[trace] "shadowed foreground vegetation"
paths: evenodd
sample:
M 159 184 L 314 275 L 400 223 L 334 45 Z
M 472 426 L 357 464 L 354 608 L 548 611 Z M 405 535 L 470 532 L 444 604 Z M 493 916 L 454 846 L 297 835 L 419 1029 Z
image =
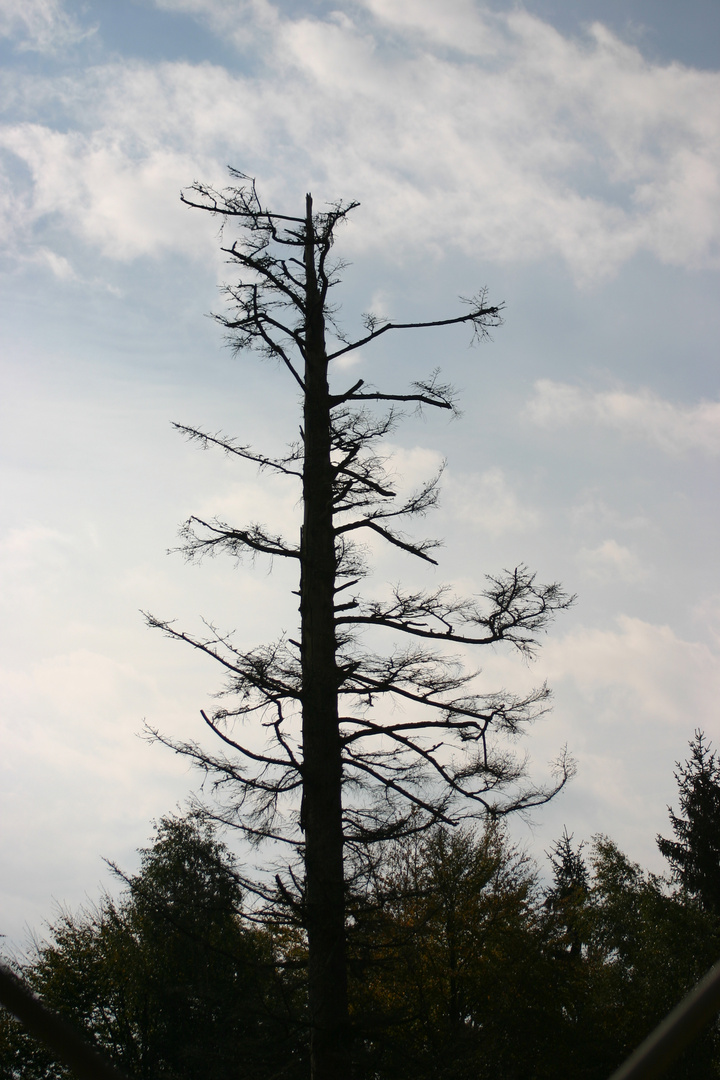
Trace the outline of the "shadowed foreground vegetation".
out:
M 599 836 L 585 849 L 565 833 L 549 854 L 551 881 L 542 885 L 537 867 L 510 843 L 501 825 L 491 822 L 477 831 L 443 829 L 388 845 L 348 899 L 348 948 L 356 1075 L 360 1078 L 450 1080 L 576 1077 L 585 1080 L 605 1079 L 720 956 L 720 763 L 699 732 L 691 744 L 691 758 L 678 768 L 680 813 L 670 813 L 675 840 L 657 839 L 673 876 L 662 880 L 630 862 L 610 839 Z M 235 862 L 209 822 L 192 813 L 185 818 L 164 817 L 119 901 L 105 895 L 92 910 L 62 914 L 18 969 L 48 1004 L 87 1032 L 128 1074 L 159 1080 L 306 1077 L 309 1071 L 305 941 L 298 915 L 279 893 L 274 908 L 257 912 L 243 894 Z M 58 1080 L 70 1075 L 7 1014 L 0 1012 L 0 1076 L 5 1080 Z M 699 1080 L 720 1076 L 720 1033 L 717 1023 L 695 1043 L 667 1076 Z

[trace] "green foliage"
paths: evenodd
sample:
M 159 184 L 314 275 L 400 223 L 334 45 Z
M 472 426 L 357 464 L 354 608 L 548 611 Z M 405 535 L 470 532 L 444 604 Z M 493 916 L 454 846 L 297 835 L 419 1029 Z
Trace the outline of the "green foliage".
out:
M 358 906 L 354 935 L 352 998 L 356 1023 L 363 1035 L 363 1075 L 387 1078 L 502 1078 L 605 1080 L 703 975 L 720 953 L 720 921 L 632 862 L 607 837 L 596 837 L 587 858 L 566 831 L 550 853 L 553 882 L 543 893 L 530 862 L 509 844 L 501 828 L 492 823 L 482 833 L 438 830 L 425 840 L 397 845 L 386 851 L 365 910 Z M 669 1080 L 709 1080 L 720 1076 L 720 1047 L 713 1029 L 697 1040 L 668 1075 Z
M 720 923 L 678 893 L 671 893 L 660 879 L 643 871 L 637 864 L 631 863 L 612 841 L 602 837 L 595 840 L 593 855 L 593 970 L 591 974 L 594 1004 L 604 1029 L 614 1035 L 607 1043 L 607 1063 L 615 1068 L 693 987 L 720 955 Z M 668 1075 L 673 1080 L 717 1077 L 720 1058 L 713 1031 L 698 1039 Z
M 699 733 L 691 744 L 693 758 L 678 772 L 683 819 L 672 818 L 682 857 L 673 846 L 675 884 L 643 871 L 607 837 L 597 836 L 587 850 L 565 831 L 548 855 L 552 880 L 543 890 L 531 861 L 510 844 L 502 827 L 491 820 L 483 830 L 441 828 L 383 845 L 374 864 L 365 861 L 348 898 L 351 1007 L 356 1043 L 357 1080 L 557 1080 L 605 1080 L 720 957 L 720 916 L 707 888 L 719 866 L 712 825 L 720 766 Z M 119 902 L 106 897 L 93 910 L 61 915 L 22 972 L 49 1004 L 82 1027 L 130 1074 L 159 1080 L 240 1080 L 244 1077 L 295 1079 L 308 1073 L 305 987 L 307 950 L 304 934 L 288 923 L 261 926 L 247 920 L 234 861 L 209 825 L 194 816 L 163 819 Z M 0 1010 L 0 1077 L 4 1080 L 67 1080 L 67 1072 Z M 719 1080 L 720 1030 L 717 1024 L 696 1040 L 667 1076 L 669 1080 Z M 701 866 L 701 877 L 687 876 Z
M 364 925 L 361 914 L 359 936 L 365 945 L 364 952 L 356 944 L 351 997 L 359 1027 L 364 1030 L 365 1067 L 370 1074 L 385 1077 L 471 1078 L 528 1076 L 528 1052 L 542 1040 L 542 954 L 539 922 L 535 913 L 537 894 L 535 874 L 527 859 L 510 846 L 502 829 L 493 822 L 481 833 L 441 828 L 422 840 L 397 844 L 383 861 L 383 872 L 377 878 Z

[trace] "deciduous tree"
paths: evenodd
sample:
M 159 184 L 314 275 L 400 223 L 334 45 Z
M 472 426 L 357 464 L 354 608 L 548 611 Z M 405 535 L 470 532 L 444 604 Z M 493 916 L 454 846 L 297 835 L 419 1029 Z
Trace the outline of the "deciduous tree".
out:
M 431 833 L 390 844 L 369 899 L 367 915 L 360 909 L 352 944 L 352 1002 L 363 1030 L 364 1075 L 425 1080 L 531 1076 L 546 1053 L 548 965 L 543 956 L 540 915 L 534 865 L 509 843 L 501 824 L 488 820 L 482 829 L 436 827 Z
M 161 819 L 153 844 L 142 852 L 139 873 L 123 877 L 128 887 L 119 902 L 105 896 L 97 906 L 78 914 L 64 913 L 20 970 L 24 978 L 48 1006 L 69 1019 L 132 1077 L 154 1080 L 225 1080 L 271 1075 L 294 1077 L 307 1073 L 299 1030 L 288 1014 L 287 995 L 293 992 L 291 981 L 281 988 L 271 935 L 243 920 L 241 888 L 233 859 L 208 826 L 191 817 Z M 66 1080 L 73 1072 L 32 1039 L 14 1019 L 0 1016 L 0 1076 L 12 1080 Z

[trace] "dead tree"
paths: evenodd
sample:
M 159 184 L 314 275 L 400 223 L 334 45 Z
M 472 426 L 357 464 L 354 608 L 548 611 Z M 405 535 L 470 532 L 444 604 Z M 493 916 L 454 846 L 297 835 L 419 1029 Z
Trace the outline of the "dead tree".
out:
M 413 539 L 398 528 L 401 521 L 424 515 L 437 502 L 438 476 L 406 498 L 396 494 L 378 446 L 398 422 L 403 407 L 452 410 L 453 392 L 434 375 L 403 392 L 387 392 L 358 381 L 348 387 L 330 386 L 330 363 L 389 334 L 412 329 L 467 324 L 479 340 L 500 323 L 501 306 L 487 304 L 484 290 L 456 317 L 399 324 L 365 315 L 363 333 L 351 340 L 337 325 L 329 298 L 341 267 L 330 262 L 335 230 L 357 204 L 336 204 L 318 214 L 308 194 L 304 217 L 275 213 L 263 207 L 251 178 L 232 170 L 237 186 L 221 191 L 196 183 L 182 201 L 223 219 L 223 250 L 241 278 L 224 289 L 232 313 L 218 317 L 235 351 L 256 350 L 283 365 L 303 400 L 300 441 L 276 459 L 225 436 L 176 425 L 186 437 L 276 473 L 298 478 L 304 514 L 299 540 L 275 535 L 258 523 L 239 528 L 225 521 L 190 518 L 183 530 L 188 557 L 223 551 L 235 557 L 250 553 L 295 560 L 299 570 L 300 640 L 288 637 L 245 653 L 211 625 L 207 638 L 194 637 L 152 616 L 149 623 L 214 658 L 227 672 L 228 705 L 202 718 L 225 746 L 220 754 L 154 733 L 161 742 L 190 757 L 227 795 L 222 816 L 254 838 L 283 841 L 295 850 L 302 870 L 277 881 L 284 898 L 298 907 L 307 936 L 312 1075 L 315 1080 L 345 1080 L 350 1074 L 350 1040 L 346 984 L 346 888 L 354 869 L 373 844 L 442 822 L 453 825 L 468 814 L 501 815 L 543 804 L 563 786 L 570 772 L 564 756 L 550 787 L 527 784 L 523 763 L 493 744 L 498 735 L 516 735 L 545 707 L 549 693 L 545 686 L 524 697 L 482 692 L 451 652 L 459 645 L 508 645 L 532 655 L 541 630 L 571 600 L 557 584 L 540 585 L 524 566 L 490 578 L 484 595 L 463 600 L 444 587 L 424 592 L 395 588 L 370 600 L 358 591 L 367 570 L 360 538 L 369 531 L 413 557 L 433 564 L 433 542 Z M 269 736 L 262 749 L 241 734 L 241 722 L 255 717 Z M 387 652 L 373 650 L 379 631 L 390 634 Z M 241 237 L 225 242 L 230 225 L 240 226 Z

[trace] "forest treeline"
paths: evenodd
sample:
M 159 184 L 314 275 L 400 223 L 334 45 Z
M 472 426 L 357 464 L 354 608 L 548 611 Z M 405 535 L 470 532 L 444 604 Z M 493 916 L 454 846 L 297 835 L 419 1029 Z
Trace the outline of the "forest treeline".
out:
M 348 899 L 349 976 L 358 1078 L 389 1080 L 606 1078 L 720 956 L 720 758 L 697 731 L 686 763 L 678 765 L 679 809 L 671 814 L 672 839 L 656 839 L 669 868 L 662 878 L 631 862 L 611 839 L 599 835 L 585 846 L 566 831 L 548 854 L 547 873 L 510 842 L 503 824 L 488 820 L 483 827 L 435 831 L 384 845 L 355 881 Z M 163 818 L 119 900 L 106 895 L 91 909 L 62 913 L 17 969 L 48 1004 L 83 1029 L 133 1077 L 175 1080 L 307 1077 L 306 945 L 300 917 L 279 891 L 274 909 L 258 911 L 244 887 L 235 860 L 208 818 L 195 813 Z M 58 1080 L 71 1074 L 0 1010 L 0 1076 L 5 1080 Z M 717 1023 L 691 1046 L 668 1077 L 698 1080 L 720 1076 L 720 1028 Z

